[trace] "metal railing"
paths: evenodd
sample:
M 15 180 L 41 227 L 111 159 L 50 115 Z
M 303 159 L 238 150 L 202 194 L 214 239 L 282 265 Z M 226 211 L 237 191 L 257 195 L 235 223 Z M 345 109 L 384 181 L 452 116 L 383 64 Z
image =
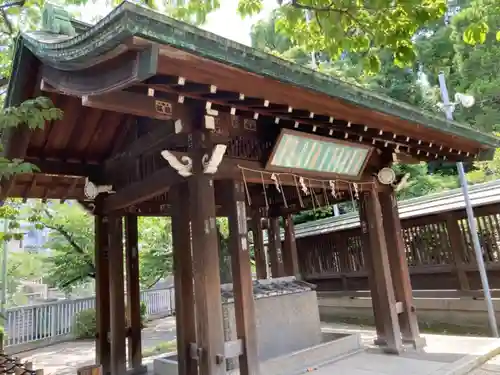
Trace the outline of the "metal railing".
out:
M 71 338 L 75 316 L 82 311 L 95 308 L 95 297 L 68 300 L 63 300 L 55 302 L 11 308 L 6 310 L 4 332 L 5 330 L 5 344 L 6 348 L 38 342 L 46 342 L 61 341 L 65 338 Z M 146 318 L 149 319 L 173 315 L 175 308 L 174 288 L 171 287 L 163 289 L 158 289 L 146 290 L 141 292 L 141 301 L 145 303 L 146 307 Z

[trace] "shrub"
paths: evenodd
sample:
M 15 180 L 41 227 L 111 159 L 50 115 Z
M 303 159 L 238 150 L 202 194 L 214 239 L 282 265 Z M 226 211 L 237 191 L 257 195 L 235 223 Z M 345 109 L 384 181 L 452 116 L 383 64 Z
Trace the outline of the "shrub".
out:
M 97 332 L 96 309 L 87 309 L 79 312 L 75 315 L 73 327 L 73 332 L 76 338 L 85 339 L 91 338 L 95 338 Z
M 73 333 L 76 338 L 83 339 L 95 338 L 97 334 L 97 330 L 96 309 L 87 309 L 82 311 L 81 311 L 75 315 L 73 327 Z M 145 303 L 141 301 L 140 308 L 141 324 L 141 328 L 144 328 L 145 324 L 147 311 L 147 307 Z M 130 320 L 127 313 L 125 318 L 126 326 L 129 327 L 130 325 Z
M 145 327 L 145 323 L 147 318 L 147 307 L 145 302 L 141 301 L 140 306 L 140 307 L 141 327 L 143 328 Z
M 6 341 L 7 341 L 7 335 L 3 326 L 0 326 L 0 350 L 4 351 L 3 350 L 4 346 Z

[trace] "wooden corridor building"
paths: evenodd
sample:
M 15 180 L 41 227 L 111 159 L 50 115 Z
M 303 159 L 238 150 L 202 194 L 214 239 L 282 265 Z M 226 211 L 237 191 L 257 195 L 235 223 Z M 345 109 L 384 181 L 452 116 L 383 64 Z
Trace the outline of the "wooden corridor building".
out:
M 273 277 L 298 274 L 298 262 L 291 214 L 308 208 L 354 199 L 360 200 L 362 234 L 377 325 L 378 343 L 391 352 L 400 353 L 403 342 L 422 345 L 417 325 L 393 189 L 394 181 L 390 167 L 395 156 L 405 160 L 465 160 L 490 157 L 498 139 L 319 73 L 238 44 L 125 1 L 93 27 L 70 19 L 64 10 L 48 6 L 44 13 L 42 31 L 21 34 L 16 49 L 7 102 L 12 107 L 31 97 L 46 95 L 65 113 L 63 118 L 31 133 L 25 126 L 2 135 L 7 157 L 22 158 L 38 166 L 41 171 L 1 181 L 1 198 L 77 199 L 95 214 L 97 313 L 98 325 L 97 360 L 108 374 L 119 375 L 126 373 L 126 339 L 129 343 L 129 368 L 142 372 L 140 333 L 137 216 L 172 216 L 179 364 L 180 375 L 213 375 L 226 373 L 225 360 L 237 349 L 241 375 L 259 374 L 249 253 L 247 219 L 255 231 L 257 267 L 262 269 L 261 217 L 270 218 L 270 252 Z M 225 344 L 222 321 L 217 231 L 215 217 L 228 216 L 238 341 Z M 281 250 L 278 219 L 284 217 L 286 238 Z M 129 312 L 130 327 L 126 329 L 126 307 Z M 126 272 L 122 263 L 125 238 Z M 127 286 L 127 303 L 123 292 Z

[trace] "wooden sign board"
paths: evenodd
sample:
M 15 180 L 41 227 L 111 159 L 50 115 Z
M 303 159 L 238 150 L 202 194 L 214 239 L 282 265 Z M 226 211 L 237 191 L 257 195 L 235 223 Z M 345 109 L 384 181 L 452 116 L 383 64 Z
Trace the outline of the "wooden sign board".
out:
M 346 176 L 354 178 L 359 177 L 362 173 L 373 148 L 364 145 L 346 142 L 326 137 L 295 131 L 288 129 L 283 129 L 275 145 L 266 167 L 269 171 L 313 174 L 319 176 Z

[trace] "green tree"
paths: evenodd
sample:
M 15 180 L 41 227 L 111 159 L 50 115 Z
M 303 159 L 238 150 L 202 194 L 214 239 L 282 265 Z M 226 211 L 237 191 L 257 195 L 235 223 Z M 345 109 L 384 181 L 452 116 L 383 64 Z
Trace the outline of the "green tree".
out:
M 140 217 L 138 225 L 139 227 L 139 260 L 140 264 L 139 268 L 141 285 L 146 289 L 151 287 L 163 278 L 169 275 L 172 271 L 173 264 L 172 249 L 172 232 L 171 219 L 163 217 Z
M 434 21 L 442 18 L 447 8 L 447 2 L 443 0 L 409 0 L 396 3 L 390 0 L 364 1 L 346 1 L 336 2 L 329 0 L 293 0 L 289 1 L 279 1 L 275 16 L 276 28 L 296 44 L 308 51 L 321 51 L 328 54 L 334 60 L 338 59 L 345 50 L 362 54 L 365 66 L 371 70 L 377 70 L 381 67 L 377 52 L 381 47 L 391 52 L 394 63 L 401 66 L 411 63 L 415 56 L 412 41 L 412 37 L 418 29 Z M 207 14 L 221 6 L 218 0 L 185 0 L 179 2 L 174 12 L 176 16 L 192 20 L 194 14 L 197 21 L 203 22 Z M 258 14 L 263 8 L 263 0 L 239 0 L 238 11 L 243 16 Z
M 452 30 L 451 37 L 454 49 L 453 64 L 453 70 L 451 76 L 453 86 L 457 91 L 470 93 L 476 97 L 476 105 L 469 109 L 460 108 L 456 109 L 457 118 L 469 123 L 476 128 L 488 131 L 500 131 L 500 84 L 500 62 L 498 58 L 500 51 L 500 44 L 496 39 L 495 35 L 490 34 L 486 36 L 483 45 L 471 46 L 465 42 L 461 35 L 472 23 L 479 22 L 485 23 L 491 29 L 500 29 L 500 7 L 497 1 L 491 0 L 471 1 L 471 5 L 454 16 L 451 25 Z M 483 8 L 488 12 L 477 11 Z
M 51 250 L 51 255 L 45 259 L 46 281 L 62 290 L 68 291 L 77 286 L 88 282 L 95 277 L 95 266 L 94 253 L 95 249 L 94 218 L 77 203 L 59 203 L 51 202 L 51 204 L 36 206 L 36 210 L 41 224 L 50 230 L 49 238 L 45 246 Z M 162 278 L 170 274 L 172 269 L 171 232 L 170 219 L 143 217 L 139 219 L 139 259 L 140 283 L 145 288 L 149 288 Z
M 219 266 L 221 283 L 223 284 L 232 282 L 231 264 L 231 260 L 229 248 L 229 224 L 227 218 L 217 218 L 216 222 L 217 228 L 217 233 L 219 244 L 218 248 L 219 250 Z
M 66 291 L 70 290 L 74 287 L 87 282 L 95 276 L 94 253 L 94 231 L 93 218 L 76 203 L 52 203 L 48 205 L 41 205 L 40 210 L 40 221 L 44 227 L 50 230 L 49 238 L 46 247 L 51 249 L 52 255 L 46 259 L 46 267 L 47 271 L 46 282 Z
M 467 1 L 455 0 L 409 0 L 402 2 L 396 2 L 389 0 L 371 0 L 362 2 L 350 0 L 341 1 L 321 0 L 277 0 L 277 8 L 273 17 L 276 29 L 305 52 L 321 51 L 336 61 L 346 52 L 359 54 L 364 68 L 370 71 L 378 71 L 381 66 L 379 51 L 384 50 L 389 53 L 394 64 L 401 67 L 412 65 L 417 55 L 413 40 L 418 33 L 426 32 L 444 19 L 453 15 L 460 7 L 467 5 Z M 488 25 L 484 20 L 488 15 L 490 7 L 500 7 L 486 0 L 478 0 L 475 9 L 478 18 L 468 24 L 460 35 L 467 44 L 484 43 L 489 36 L 500 39 L 499 27 Z M 181 0 L 168 8 L 174 16 L 197 23 L 203 23 L 209 13 L 220 7 L 220 0 Z M 262 11 L 264 0 L 238 0 L 238 11 L 241 16 L 255 15 Z
M 9 254 L 7 268 L 7 305 L 17 305 L 26 303 L 21 299 L 22 295 L 17 293 L 22 281 L 30 281 L 42 278 L 44 274 L 45 267 L 44 266 L 45 256 L 35 253 L 13 252 Z

